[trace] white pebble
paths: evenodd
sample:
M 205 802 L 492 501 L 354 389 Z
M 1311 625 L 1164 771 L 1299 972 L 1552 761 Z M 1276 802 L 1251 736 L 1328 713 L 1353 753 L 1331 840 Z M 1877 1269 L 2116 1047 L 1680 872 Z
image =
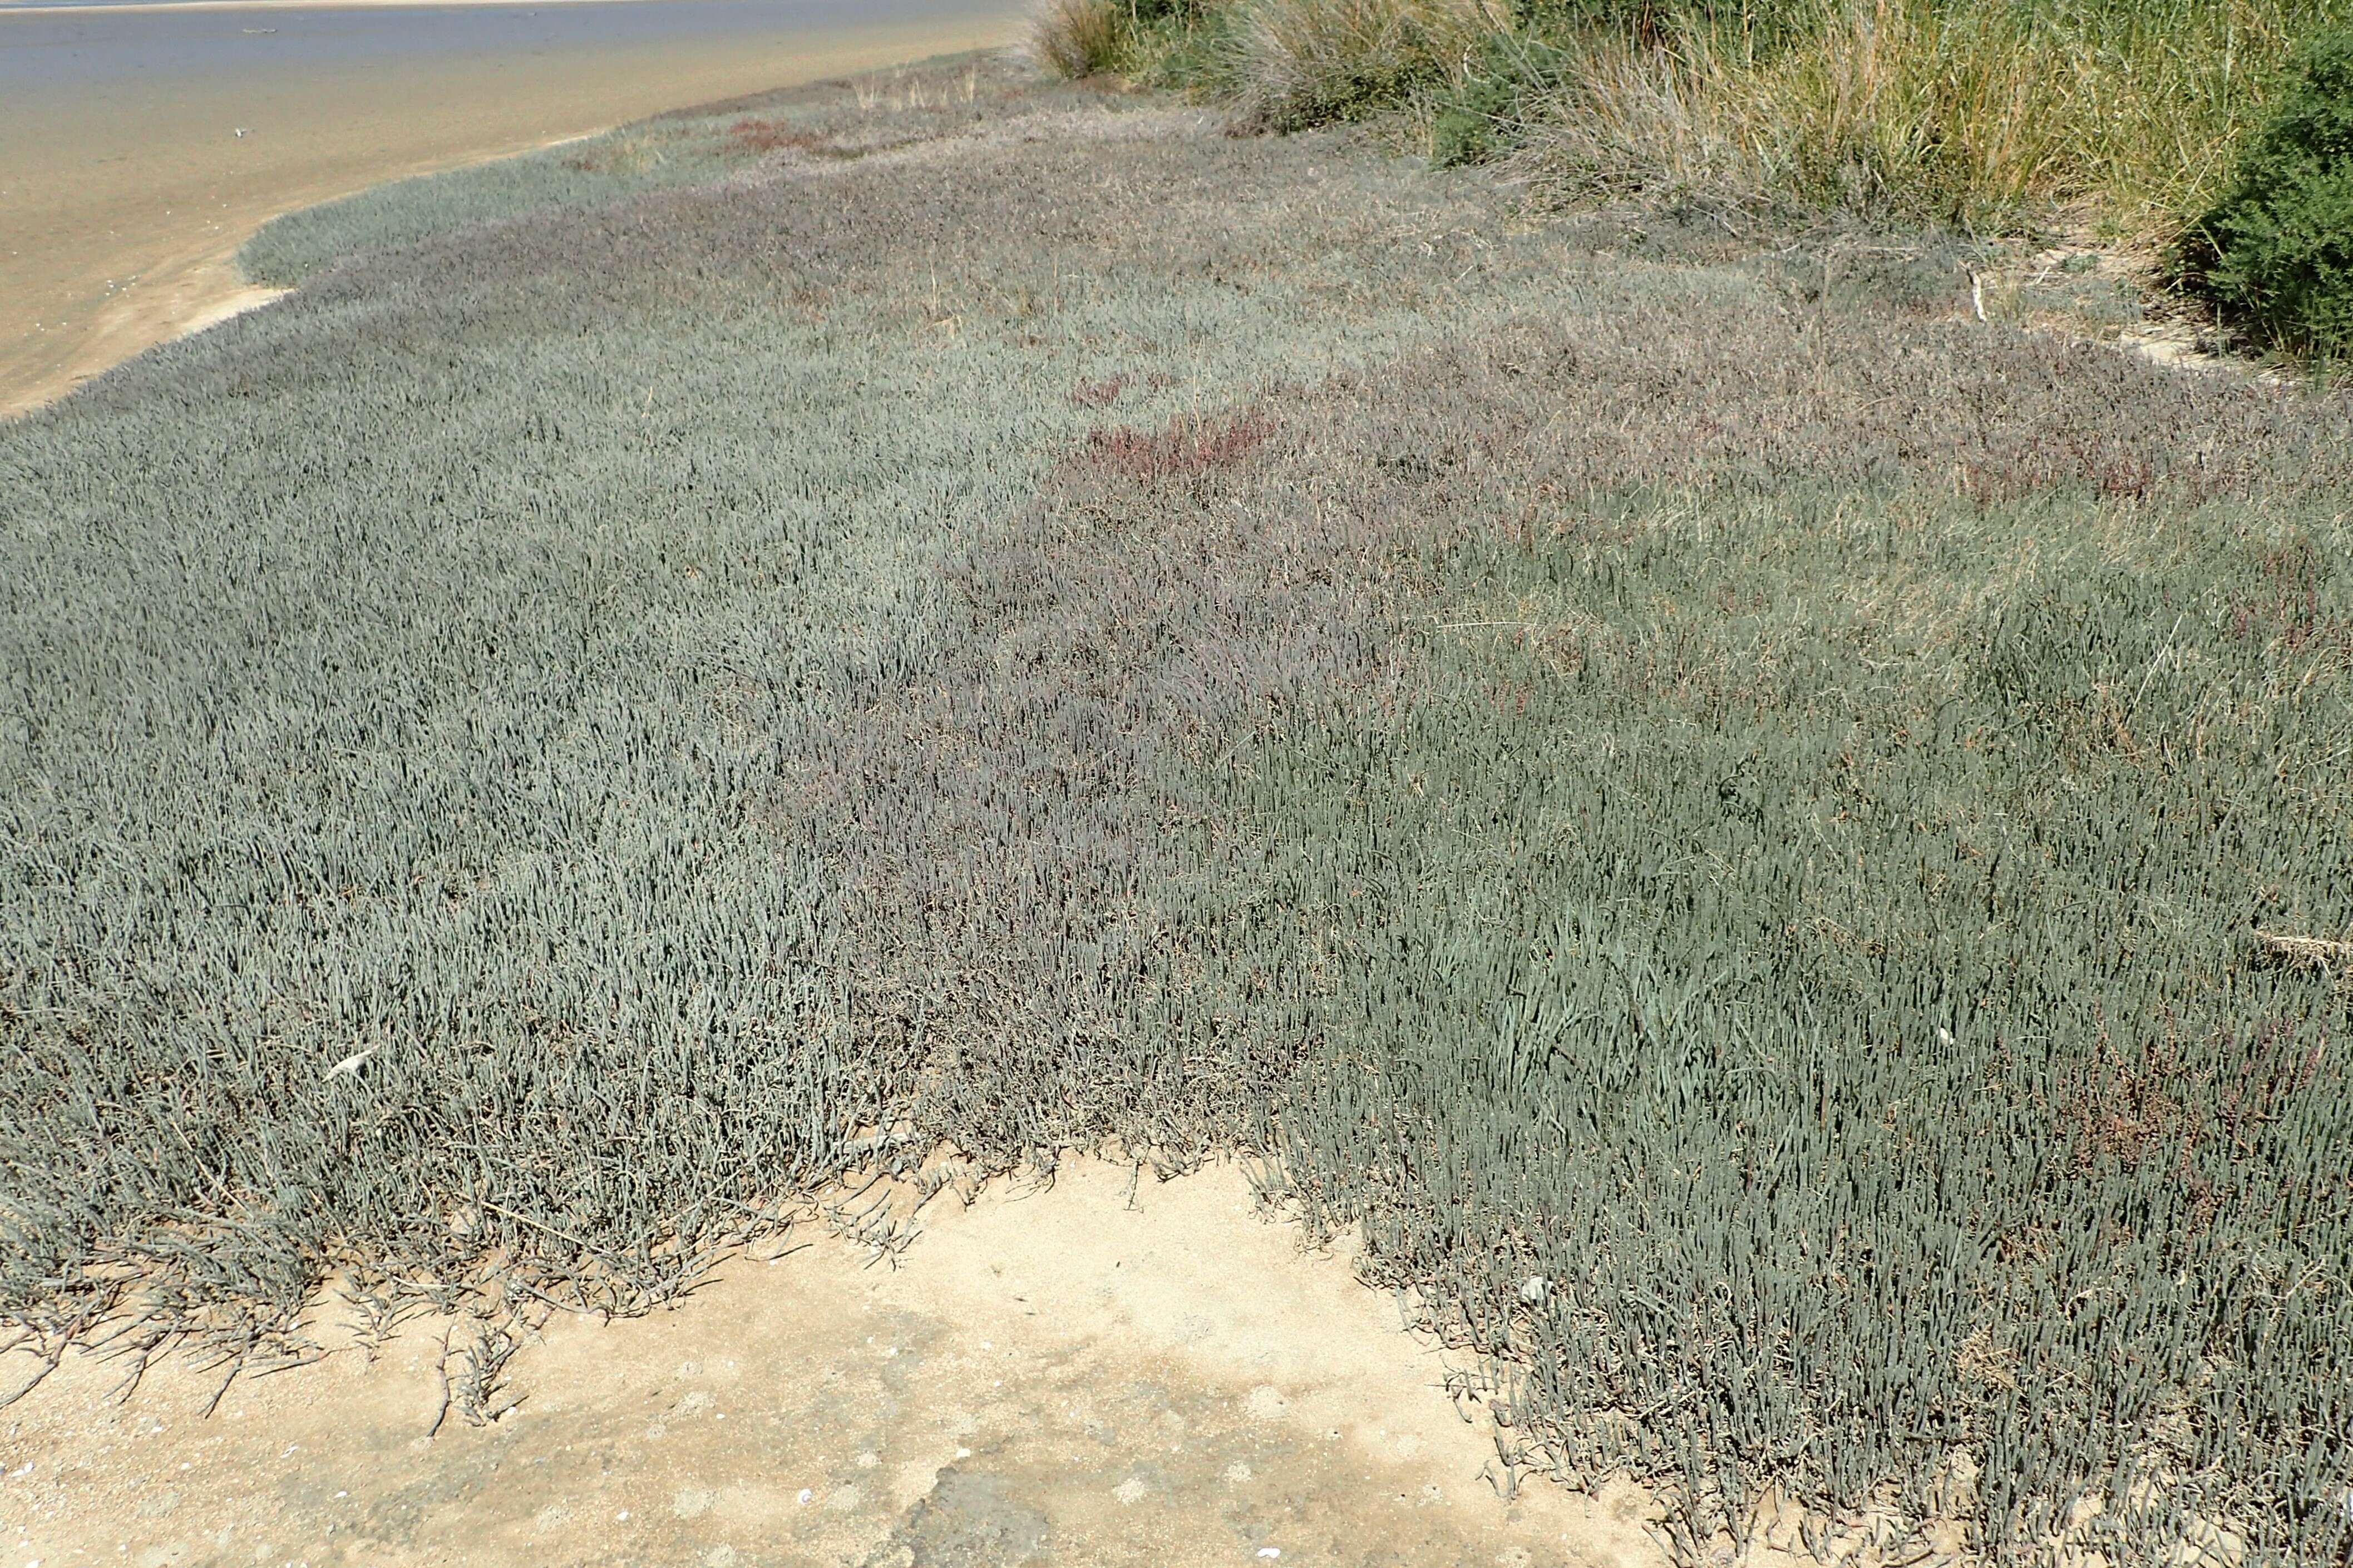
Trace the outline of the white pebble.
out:
M 1260 1548 L 1257 1554 L 1261 1559 L 1279 1559 L 1282 1553 L 1279 1548 L 1270 1546 Z
M 804 1488 L 797 1492 L 797 1501 L 801 1505 L 807 1505 L 813 1500 L 814 1493 L 811 1489 Z

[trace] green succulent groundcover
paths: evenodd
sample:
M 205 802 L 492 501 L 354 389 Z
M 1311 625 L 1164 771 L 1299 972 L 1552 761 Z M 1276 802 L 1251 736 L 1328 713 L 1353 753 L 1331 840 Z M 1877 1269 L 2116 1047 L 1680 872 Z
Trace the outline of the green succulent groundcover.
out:
M 2346 405 L 1975 322 L 1948 256 L 1748 245 L 1662 216 L 1531 226 L 1475 180 L 1419 173 L 1330 136 L 1233 140 L 1190 110 L 1032 87 L 1009 68 L 956 63 L 899 79 L 900 98 L 835 87 L 637 129 L 628 163 L 509 169 L 396 189 L 264 238 L 307 283 L 287 301 L 133 363 L 0 433 L 0 1300 L 41 1351 L 98 1336 L 138 1357 L 179 1331 L 269 1354 L 329 1268 L 364 1296 L 474 1289 L 478 1304 L 642 1307 L 836 1175 L 956 1152 L 984 1171 L 1108 1142 L 1163 1163 L 1253 1152 L 1311 1226 L 1361 1226 L 1374 1279 L 1407 1286 L 1484 1363 L 1514 1464 L 1665 1487 L 1691 1549 L 1777 1484 L 1822 1508 L 1961 1519 L 1985 1546 L 2031 1552 L 2084 1495 L 2121 1555 L 2230 1531 L 2271 1562 L 2344 1551 L 2353 1210 L 2346 1051 L 2353 616 Z

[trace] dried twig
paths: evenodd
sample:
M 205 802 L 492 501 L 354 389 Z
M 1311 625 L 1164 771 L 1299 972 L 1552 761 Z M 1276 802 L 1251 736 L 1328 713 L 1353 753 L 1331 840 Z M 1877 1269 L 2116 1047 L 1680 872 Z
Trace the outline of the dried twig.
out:
M 2353 942 L 2327 939 L 2291 933 L 2266 931 L 2256 928 L 2251 935 L 2267 956 L 2283 963 L 2310 968 L 2337 979 L 2353 978 Z
M 438 1409 L 426 1435 L 428 1439 L 437 1436 L 446 1419 L 451 1406 L 452 1394 L 448 1367 L 450 1330 L 445 1329 L 441 1341 L 441 1353 L 437 1362 L 437 1371 L 439 1382 L 439 1402 Z

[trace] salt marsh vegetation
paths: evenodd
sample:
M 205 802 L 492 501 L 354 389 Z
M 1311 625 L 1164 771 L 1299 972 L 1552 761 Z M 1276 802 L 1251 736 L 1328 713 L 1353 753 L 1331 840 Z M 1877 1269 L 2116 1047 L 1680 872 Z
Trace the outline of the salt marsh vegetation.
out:
M 2353 934 L 2344 765 L 2353 741 L 2353 416 L 2341 398 L 2137 364 L 2110 349 L 1977 321 L 1958 258 L 1938 245 L 1756 244 L 1666 214 L 1518 223 L 1482 176 L 1425 173 L 1336 134 L 1236 139 L 1194 110 L 962 61 L 659 121 L 519 164 L 394 188 L 266 231 L 252 264 L 299 291 L 1 429 L 0 1310 L 28 1336 L 17 1364 L 101 1334 L 130 1365 L 181 1338 L 248 1359 L 303 1353 L 288 1326 L 330 1269 L 370 1298 L 640 1310 L 839 1177 L 886 1171 L 934 1184 L 1108 1145 L 1168 1167 L 1220 1149 L 1260 1155 L 1310 1229 L 1361 1226 L 1368 1268 L 1477 1352 L 1510 1471 L 1656 1485 L 1692 1557 L 1784 1495 L 1809 1504 L 1823 1554 L 1901 1553 L 1936 1520 L 1983 1554 L 2212 1550 L 2316 1562 L 2345 1550 L 2353 1241 L 2341 942 Z

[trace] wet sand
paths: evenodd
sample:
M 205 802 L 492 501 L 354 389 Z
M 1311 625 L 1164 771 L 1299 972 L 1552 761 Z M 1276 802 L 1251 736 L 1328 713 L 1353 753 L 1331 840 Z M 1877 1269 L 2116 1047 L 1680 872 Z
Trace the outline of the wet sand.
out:
M 267 296 L 247 289 L 232 265 L 236 249 L 269 216 L 391 179 L 509 154 L 676 107 L 1013 39 L 1022 14 L 1015 0 L 619 0 L 545 6 L 262 4 L 0 7 L 0 416 L 39 405 L 123 359 Z

